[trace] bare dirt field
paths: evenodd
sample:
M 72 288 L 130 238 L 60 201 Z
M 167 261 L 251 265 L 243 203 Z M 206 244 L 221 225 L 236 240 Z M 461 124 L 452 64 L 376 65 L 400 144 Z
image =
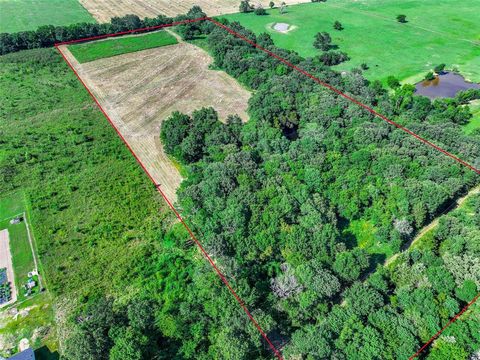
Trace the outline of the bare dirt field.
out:
M 239 85 L 235 80 L 225 73 L 207 69 L 213 59 L 203 50 L 186 42 L 174 45 L 131 53 L 81 64 L 77 62 L 65 46 L 60 47 L 62 51 L 75 68 L 134 151 L 162 189 L 171 200 L 176 201 L 175 193 L 182 179 L 178 170 L 165 154 L 159 137 L 161 123 L 174 111 L 189 113 L 202 107 L 211 106 L 217 110 L 221 119 L 225 119 L 230 114 L 238 114 L 243 120 L 247 120 L 246 110 L 250 93 Z
M 191 7 L 198 4 L 207 15 L 212 16 L 231 13 L 235 13 L 239 11 L 240 0 L 187 0 L 183 1 L 177 0 L 152 0 L 148 1 L 142 0 L 79 0 L 82 5 L 87 9 L 98 22 L 108 22 L 113 16 L 123 16 L 127 14 L 135 14 L 142 18 L 147 17 L 155 17 L 161 14 L 169 16 L 173 16 L 187 13 Z M 284 0 L 287 5 L 309 2 L 311 0 Z M 270 1 L 261 0 L 263 1 L 251 1 L 251 4 L 256 6 L 261 3 L 266 8 Z M 282 2 L 280 1 L 273 1 L 278 5 Z
M 13 267 L 10 249 L 10 242 L 9 233 L 7 229 L 5 229 L 0 231 L 0 268 L 7 268 L 7 277 L 11 284 L 12 297 L 10 301 L 1 305 L 3 307 L 16 302 L 17 296 L 14 277 Z

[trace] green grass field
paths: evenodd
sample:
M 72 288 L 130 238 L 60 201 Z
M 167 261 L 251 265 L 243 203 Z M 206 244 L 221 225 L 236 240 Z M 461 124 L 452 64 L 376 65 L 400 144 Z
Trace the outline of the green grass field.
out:
M 24 300 L 22 287 L 28 279 L 28 272 L 32 271 L 35 267 L 33 256 L 30 245 L 25 220 L 18 224 L 10 224 L 9 222 L 11 218 L 25 211 L 25 205 L 23 193 L 17 192 L 0 199 L 0 229 L 8 229 L 10 238 L 10 250 L 12 255 L 12 259 L 15 277 L 15 282 L 19 295 L 18 300 Z
M 473 102 L 470 106 L 471 111 L 473 115 L 473 117 L 469 122 L 468 124 L 464 126 L 464 131 L 467 135 L 472 133 L 475 129 L 480 129 L 480 100 L 478 100 Z
M 324 3 L 309 3 L 287 7 L 286 14 L 280 14 L 278 9 L 268 10 L 268 16 L 258 16 L 252 13 L 225 15 L 227 19 L 239 22 L 256 33 L 266 32 L 271 35 L 276 45 L 280 47 L 295 50 L 303 56 L 314 56 L 322 52 L 313 47 L 314 34 L 326 30 L 331 36 L 334 44 L 349 55 L 351 60 L 338 66 L 338 70 L 347 70 L 365 63 L 370 67 L 365 73 L 366 78 L 384 80 L 390 75 L 396 75 L 400 80 L 418 81 L 434 66 L 440 63 L 446 63 L 449 68 L 455 67 L 467 78 L 473 81 L 480 81 L 480 34 L 478 25 L 480 21 L 480 11 L 472 11 L 480 6 L 478 0 L 467 0 L 460 2 L 438 2 L 434 0 L 413 1 L 385 0 L 354 1 L 338 0 L 329 0 Z M 284 35 L 272 29 L 272 25 L 280 21 L 297 27 Z M 397 14 L 407 15 L 408 24 L 401 24 L 396 21 Z M 339 20 L 345 29 L 341 31 L 333 30 L 333 23 Z
M 24 201 L 23 194 L 19 192 L 15 193 L 12 193 L 8 195 L 3 195 L 0 199 L 0 221 L 12 218 L 16 215 L 21 214 L 24 210 Z
M 38 26 L 45 25 L 66 25 L 83 22 L 95 22 L 94 18 L 80 4 L 77 0 L 0 0 L 0 33 L 7 32 L 14 32 L 30 30 L 35 30 Z
M 176 44 L 177 42 L 176 38 L 168 32 L 162 31 L 151 33 L 145 35 L 137 36 L 131 36 L 105 40 L 81 44 L 72 45 L 68 48 L 80 63 L 83 63 L 99 59 L 148 49 L 158 47 Z

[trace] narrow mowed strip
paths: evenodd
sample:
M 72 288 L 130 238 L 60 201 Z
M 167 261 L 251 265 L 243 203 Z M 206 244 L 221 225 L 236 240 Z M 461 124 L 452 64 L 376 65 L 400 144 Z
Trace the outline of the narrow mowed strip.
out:
M 143 50 L 170 45 L 177 44 L 178 42 L 176 38 L 168 32 L 162 31 L 159 31 L 139 36 L 136 35 L 99 41 L 73 45 L 68 46 L 71 52 L 80 63 L 84 63 L 100 59 Z

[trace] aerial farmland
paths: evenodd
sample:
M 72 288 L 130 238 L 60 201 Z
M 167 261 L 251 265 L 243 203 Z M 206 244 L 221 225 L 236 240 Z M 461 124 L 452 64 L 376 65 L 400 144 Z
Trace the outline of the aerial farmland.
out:
M 0 242 L 0 357 L 33 356 L 37 359 L 96 360 L 191 359 L 341 359 L 370 360 L 387 359 L 472 360 L 480 357 L 480 264 L 480 110 L 478 0 L 455 2 L 378 0 L 266 1 L 54 1 L 0 0 Z

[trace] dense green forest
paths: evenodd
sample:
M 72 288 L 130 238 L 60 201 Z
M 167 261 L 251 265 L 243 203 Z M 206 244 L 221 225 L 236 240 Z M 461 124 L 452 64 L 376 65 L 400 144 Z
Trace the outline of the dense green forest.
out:
M 405 284 L 398 273 L 389 274 L 381 265 L 389 255 L 397 252 L 410 241 L 417 231 L 444 210 L 458 195 L 478 182 L 479 176 L 405 133 L 373 118 L 365 111 L 281 64 L 275 59 L 219 28 L 209 29 L 208 48 L 218 66 L 255 91 L 249 103 L 250 121 L 244 125 L 234 116 L 222 125 L 213 109 L 202 109 L 189 116 L 177 113 L 164 123 L 162 135 L 166 151 L 181 161 L 190 174 L 179 190 L 179 202 L 191 221 L 202 229 L 202 242 L 240 288 L 246 287 L 254 296 L 249 303 L 271 315 L 274 339 L 288 342 L 284 352 L 293 358 L 378 359 L 408 358 L 476 294 L 480 274 L 473 274 L 474 282 L 443 283 L 449 273 L 453 280 L 456 269 L 453 262 L 431 259 L 432 253 L 415 253 L 411 266 L 425 267 L 429 282 Z M 455 99 L 431 101 L 414 95 L 411 85 L 397 86 L 389 93 L 378 84 L 366 81 L 358 70 L 342 75 L 331 70 L 318 58 L 302 59 L 295 53 L 276 48 L 267 34 L 257 36 L 233 22 L 231 27 L 237 32 L 392 118 L 443 147 L 477 164 L 480 147 L 480 133 L 464 137 L 461 127 L 471 116 L 460 95 Z M 462 342 L 451 345 L 438 345 L 429 357 L 438 359 L 465 358 L 480 346 L 478 337 L 473 331 L 478 322 L 473 321 Z M 462 291 L 464 286 L 469 287 L 468 295 Z

